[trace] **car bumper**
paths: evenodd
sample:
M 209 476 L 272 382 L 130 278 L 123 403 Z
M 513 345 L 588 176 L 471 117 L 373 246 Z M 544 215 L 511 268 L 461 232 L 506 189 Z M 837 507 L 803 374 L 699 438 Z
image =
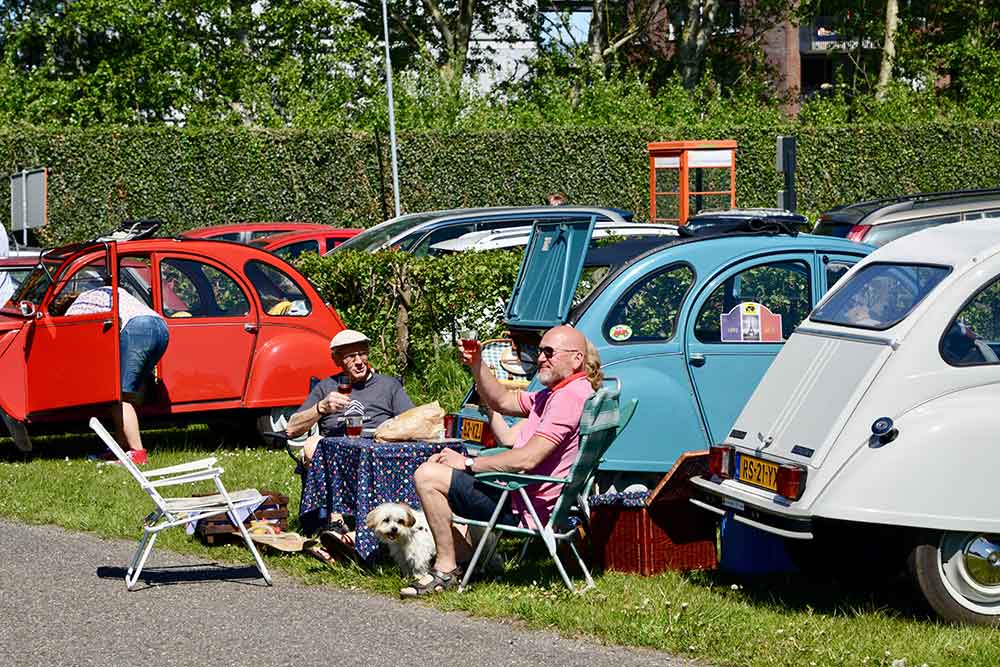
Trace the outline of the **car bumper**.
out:
M 753 527 L 785 538 L 801 540 L 809 540 L 813 538 L 813 517 L 800 510 L 779 502 L 773 494 L 765 494 L 761 495 L 730 480 L 716 481 L 697 476 L 690 479 L 695 488 L 690 503 L 720 516 L 730 515 L 737 521 Z

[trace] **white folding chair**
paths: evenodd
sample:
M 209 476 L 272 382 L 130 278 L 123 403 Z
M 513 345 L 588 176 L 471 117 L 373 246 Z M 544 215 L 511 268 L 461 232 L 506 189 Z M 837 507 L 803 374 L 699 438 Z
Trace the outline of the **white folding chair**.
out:
M 236 514 L 237 510 L 249 507 L 256 507 L 265 498 L 255 488 L 228 493 L 220 479 L 223 469 L 217 466 L 215 457 L 143 472 L 129 458 L 110 434 L 95 417 L 88 423 L 154 502 L 156 510 L 145 518 L 142 536 L 125 577 L 126 586 L 130 591 L 138 579 L 159 532 L 168 528 L 182 525 L 204 518 L 226 514 L 238 528 L 256 563 L 257 568 L 268 585 L 272 583 L 270 575 L 244 524 Z M 212 479 L 219 493 L 207 496 L 175 497 L 165 498 L 158 492 L 157 488 L 198 482 Z

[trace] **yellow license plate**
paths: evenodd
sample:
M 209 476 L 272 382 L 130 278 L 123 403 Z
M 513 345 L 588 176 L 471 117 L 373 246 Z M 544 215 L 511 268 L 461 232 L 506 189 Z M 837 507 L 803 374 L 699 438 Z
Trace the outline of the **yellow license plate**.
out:
M 461 439 L 466 441 L 477 442 L 475 443 L 481 442 L 484 422 L 470 419 L 463 419 L 461 429 Z
M 762 460 L 752 456 L 741 454 L 738 459 L 737 472 L 737 479 L 742 482 L 773 491 L 777 490 L 777 473 L 779 468 L 778 464 Z

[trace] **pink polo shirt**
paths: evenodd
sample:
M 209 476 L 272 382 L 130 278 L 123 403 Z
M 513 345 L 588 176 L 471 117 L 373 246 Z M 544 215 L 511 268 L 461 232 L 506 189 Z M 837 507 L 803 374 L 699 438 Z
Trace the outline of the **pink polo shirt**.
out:
M 536 392 L 522 392 L 518 394 L 519 404 L 526 414 L 526 423 L 520 429 L 513 447 L 522 447 L 535 435 L 545 438 L 556 444 L 555 449 L 534 469 L 526 472 L 543 476 L 564 477 L 568 475 L 577 457 L 579 442 L 579 424 L 585 402 L 594 392 L 584 371 L 568 377 L 555 386 Z M 547 522 L 557 500 L 563 489 L 563 485 L 554 483 L 544 483 L 528 487 L 526 491 L 541 522 Z M 520 524 L 533 527 L 532 518 L 519 494 L 513 494 L 512 511 L 520 516 Z

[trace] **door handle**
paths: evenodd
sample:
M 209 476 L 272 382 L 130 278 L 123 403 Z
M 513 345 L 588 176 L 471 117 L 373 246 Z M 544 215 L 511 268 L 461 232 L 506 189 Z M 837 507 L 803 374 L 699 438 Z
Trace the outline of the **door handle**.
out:
M 103 330 L 105 332 L 109 330 L 113 325 L 113 320 L 109 319 L 105 319 L 102 324 Z
M 249 333 L 257 333 L 259 329 L 256 324 L 245 323 L 243 326 L 245 330 Z
M 700 353 L 692 353 L 689 357 L 688 363 L 693 366 L 697 367 L 701 367 L 705 365 L 706 359 L 704 355 Z

